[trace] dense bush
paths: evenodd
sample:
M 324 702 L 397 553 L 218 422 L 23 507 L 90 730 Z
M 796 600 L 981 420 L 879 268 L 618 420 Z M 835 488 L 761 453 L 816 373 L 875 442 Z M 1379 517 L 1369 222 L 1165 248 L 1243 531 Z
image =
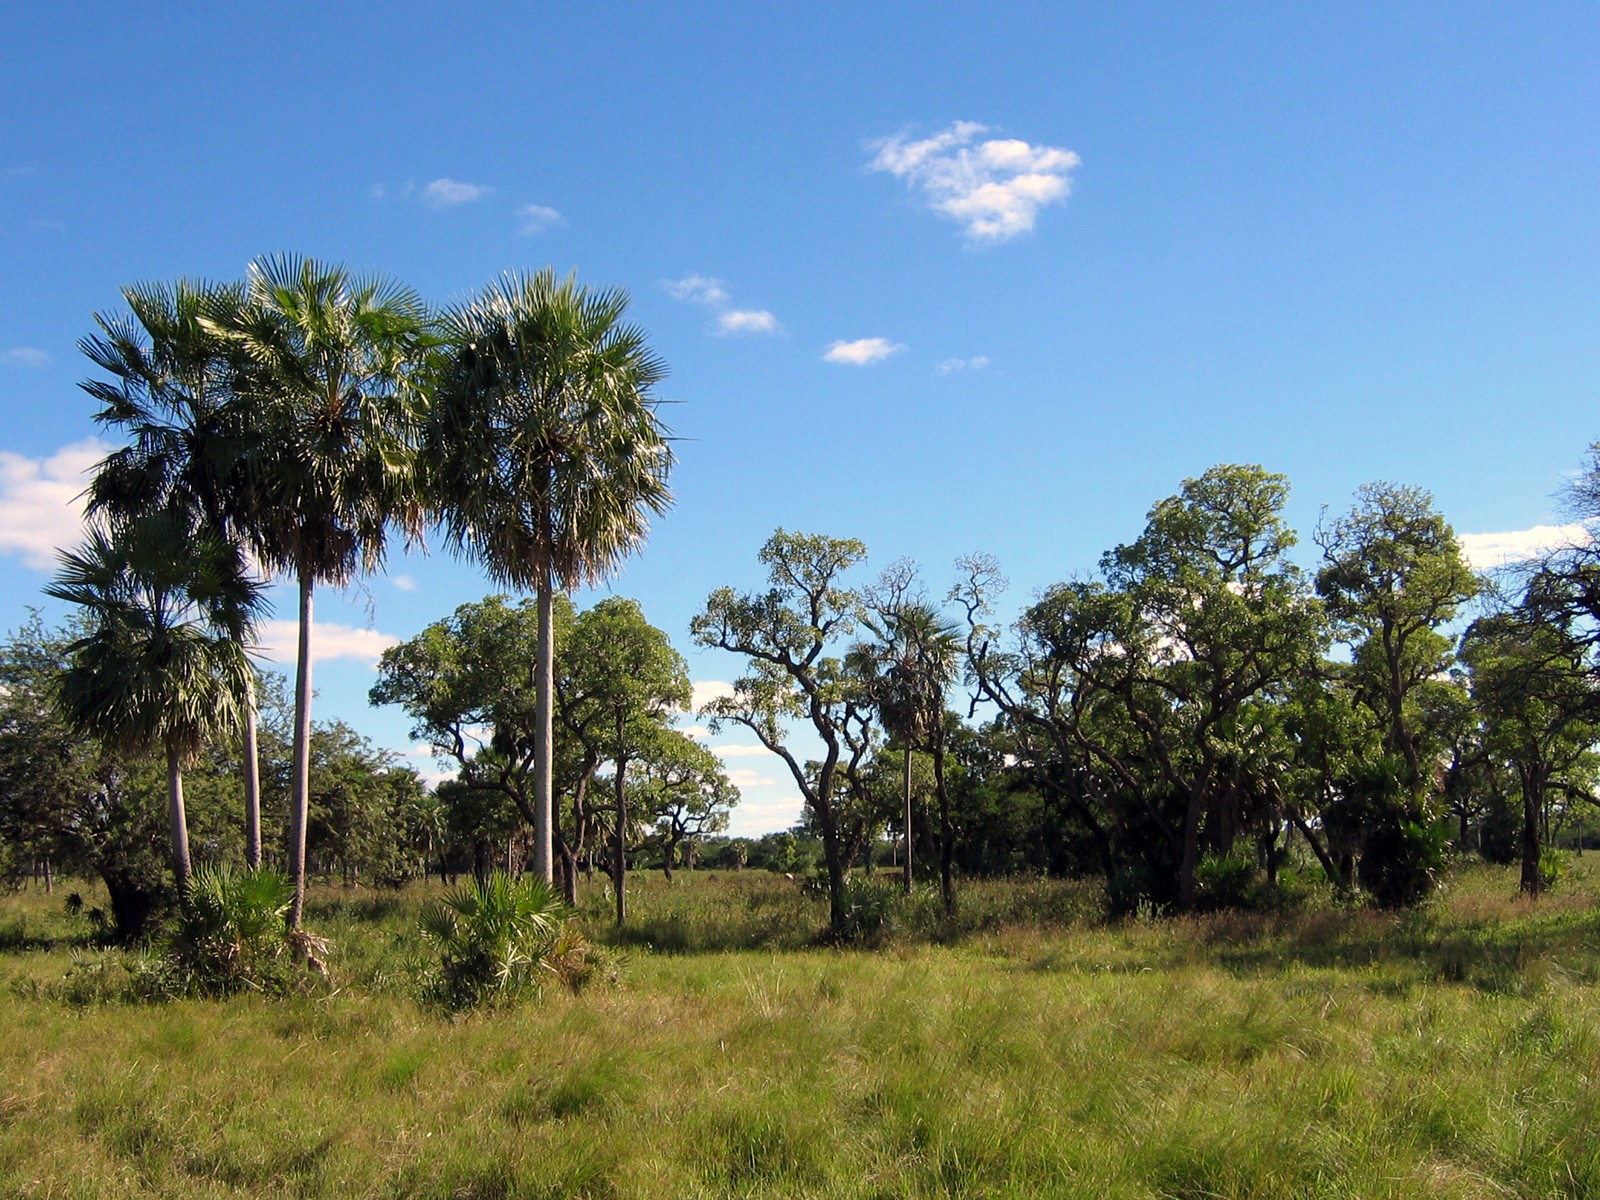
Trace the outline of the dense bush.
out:
M 510 1004 L 538 991 L 548 978 L 575 989 L 613 971 L 605 955 L 568 924 L 572 914 L 555 892 L 542 882 L 530 877 L 515 881 L 497 870 L 485 881 L 473 880 L 424 907 L 419 918 L 419 933 L 438 959 L 420 969 L 421 993 L 425 1003 L 453 1011 L 481 1006 Z

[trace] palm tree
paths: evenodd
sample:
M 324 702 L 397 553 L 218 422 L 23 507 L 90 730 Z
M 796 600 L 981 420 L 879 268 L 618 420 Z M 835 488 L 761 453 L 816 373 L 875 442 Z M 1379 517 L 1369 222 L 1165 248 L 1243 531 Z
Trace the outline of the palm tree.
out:
M 234 732 L 240 719 L 251 666 L 244 648 L 261 601 L 261 585 L 249 576 L 237 547 L 194 528 L 169 511 L 131 520 L 113 536 L 103 525 L 92 529 L 85 547 L 62 555 L 62 569 L 46 594 L 83 606 L 91 629 L 68 647 L 73 660 L 61 678 L 59 698 L 68 723 L 128 753 L 165 752 L 169 779 L 169 818 L 175 874 L 181 892 L 187 889 L 191 871 L 181 772 L 210 740 Z
M 912 751 L 925 748 L 932 751 L 941 812 L 941 890 L 947 910 L 953 903 L 950 860 L 953 841 L 947 793 L 943 776 L 945 697 L 955 673 L 960 642 L 957 629 L 931 604 L 895 593 L 865 624 L 878 640 L 856 646 L 852 659 L 889 735 L 902 748 L 905 839 L 904 887 L 908 895 L 912 889 Z
M 422 460 L 430 474 L 429 492 L 452 546 L 479 557 L 492 577 L 510 587 L 536 593 L 538 640 L 535 683 L 534 864 L 539 879 L 552 882 L 552 792 L 553 595 L 608 576 L 645 539 L 650 515 L 664 513 L 672 501 L 666 480 L 673 458 L 649 388 L 665 376 L 664 365 L 648 350 L 642 330 L 620 323 L 628 301 L 622 290 L 589 291 L 547 269 L 529 277 L 510 272 L 443 317 L 443 334 L 452 351 L 440 368 L 424 430 Z
M 389 279 L 355 277 L 346 268 L 292 256 L 270 256 L 250 264 L 243 305 L 215 327 L 248 364 L 244 381 L 263 436 L 248 482 L 255 550 L 269 567 L 294 575 L 300 597 L 288 861 L 295 892 L 289 916 L 290 930 L 298 930 L 304 903 L 309 772 L 313 591 L 318 582 L 341 586 L 382 562 L 389 525 L 398 521 L 410 536 L 419 532 L 421 511 L 414 490 L 409 428 L 410 375 L 426 345 L 427 313 L 417 293 Z
M 88 508 L 119 527 L 158 510 L 173 510 L 213 537 L 244 543 L 254 523 L 244 504 L 249 492 L 245 484 L 257 432 L 238 383 L 248 366 L 215 328 L 237 312 L 244 298 L 241 286 L 180 280 L 175 284 L 140 284 L 122 290 L 130 314 L 114 319 L 94 315 L 100 332 L 79 342 L 82 352 L 111 379 L 84 381 L 82 389 L 104 405 L 94 419 L 129 437 L 129 444 L 111 453 L 99 465 L 88 491 Z M 250 868 L 259 868 L 261 851 L 259 776 L 253 674 L 244 712 L 245 855 Z

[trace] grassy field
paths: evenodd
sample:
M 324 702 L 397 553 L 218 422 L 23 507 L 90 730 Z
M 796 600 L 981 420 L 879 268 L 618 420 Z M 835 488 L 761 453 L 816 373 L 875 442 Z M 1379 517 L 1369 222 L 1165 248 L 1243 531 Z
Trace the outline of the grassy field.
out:
M 968 885 L 959 926 L 940 929 L 926 901 L 875 951 L 808 946 L 824 913 L 790 881 L 759 874 L 640 881 L 621 984 L 452 1020 L 418 1008 L 406 971 L 418 894 L 321 892 L 310 918 L 336 945 L 334 987 L 311 997 L 144 1005 L 64 1002 L 59 989 L 86 926 L 36 891 L 0 900 L 0 1195 L 23 1197 L 223 1196 L 398 1197 L 1600 1197 L 1600 881 L 1589 855 L 1536 907 L 1516 900 L 1513 873 L 1473 867 L 1428 909 L 1403 916 L 1320 907 L 1298 914 L 1103 922 L 1091 887 L 1040 881 Z M 602 896 L 586 919 L 600 936 Z

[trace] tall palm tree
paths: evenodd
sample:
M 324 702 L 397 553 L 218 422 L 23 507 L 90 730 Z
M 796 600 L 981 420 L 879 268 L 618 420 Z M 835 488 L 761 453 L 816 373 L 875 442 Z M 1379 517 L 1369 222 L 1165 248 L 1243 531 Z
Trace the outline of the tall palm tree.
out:
M 295 892 L 289 916 L 290 929 L 298 930 L 304 903 L 309 774 L 313 592 L 318 582 L 341 586 L 382 562 L 389 525 L 399 523 L 410 537 L 419 531 L 421 510 L 413 488 L 410 378 L 427 343 L 427 308 L 415 292 L 389 279 L 354 276 L 344 267 L 286 255 L 261 258 L 250 264 L 243 305 L 215 327 L 248 364 L 244 382 L 263 435 L 248 481 L 255 549 L 269 567 L 293 575 L 298 588 L 298 632 L 288 861 Z
M 60 682 L 60 703 L 70 724 L 130 753 L 165 752 L 169 780 L 169 814 L 174 868 L 180 890 L 186 890 L 191 872 L 181 772 L 211 739 L 235 732 L 245 704 L 246 682 L 252 669 L 244 648 L 262 600 L 260 583 L 249 576 L 236 546 L 201 532 L 172 512 L 163 511 L 128 522 L 113 535 L 104 525 L 92 529 L 85 547 L 62 555 L 62 568 L 46 594 L 82 606 L 90 620 L 89 632 L 69 647 L 72 660 Z
M 479 557 L 492 577 L 510 587 L 534 591 L 537 603 L 534 800 L 534 870 L 547 883 L 552 880 L 551 794 L 554 594 L 608 576 L 646 537 L 649 516 L 664 513 L 672 500 L 666 481 L 673 457 L 650 390 L 666 373 L 638 328 L 620 323 L 628 301 L 622 290 L 590 291 L 548 269 L 531 276 L 508 273 L 441 319 L 450 353 L 440 365 L 424 429 L 422 459 L 430 475 L 428 492 L 453 546 Z
M 181 280 L 174 284 L 139 284 L 122 290 L 130 313 L 111 319 L 95 314 L 99 332 L 78 343 L 87 357 L 111 378 L 83 382 L 83 389 L 104 405 L 94 419 L 130 439 L 128 444 L 108 455 L 99 465 L 88 491 L 89 510 L 120 526 L 159 510 L 172 510 L 213 537 L 245 543 L 254 523 L 244 504 L 250 492 L 245 485 L 258 431 L 239 383 L 248 365 L 215 329 L 237 312 L 244 298 L 241 286 Z M 252 675 L 244 712 L 245 855 L 250 868 L 260 866 L 261 842 L 256 710 Z
M 955 675 L 960 644 L 957 627 L 928 602 L 896 596 L 864 623 L 877 641 L 856 646 L 853 659 L 888 734 L 902 749 L 904 817 L 906 841 L 903 882 L 907 894 L 912 890 L 912 751 L 928 748 L 933 755 L 941 812 L 941 889 L 947 909 L 953 901 L 950 876 L 950 846 L 953 841 L 943 771 L 946 695 Z

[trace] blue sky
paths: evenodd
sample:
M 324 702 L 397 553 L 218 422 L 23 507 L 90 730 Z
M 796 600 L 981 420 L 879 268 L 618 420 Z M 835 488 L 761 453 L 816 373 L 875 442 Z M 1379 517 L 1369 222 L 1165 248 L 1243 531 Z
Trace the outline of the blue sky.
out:
M 461 298 L 503 269 L 554 266 L 593 286 L 621 286 L 672 375 L 660 391 L 680 444 L 676 508 L 612 585 L 673 636 L 702 684 L 733 678 L 738 663 L 690 647 L 686 625 L 714 586 L 758 587 L 757 548 L 776 526 L 864 539 L 875 570 L 909 555 L 941 594 L 959 554 L 988 550 L 1005 565 L 1017 604 L 1138 533 L 1149 505 L 1216 462 L 1258 462 L 1292 480 L 1291 518 L 1307 542 L 1320 508 L 1344 509 L 1360 483 L 1382 478 L 1429 488 L 1459 533 L 1515 536 L 1560 520 L 1552 497 L 1600 431 L 1600 12 L 1595 5 L 425 5 L 19 6 L 0 49 L 0 619 L 17 626 L 49 576 L 52 547 L 75 539 L 71 498 L 98 452 L 77 342 L 131 281 L 238 277 L 256 254 L 295 251 L 401 277 L 437 303 Z M 403 715 L 366 706 L 374 651 L 493 588 L 438 548 L 321 605 L 318 717 L 340 716 L 388 747 L 414 754 Z M 774 758 L 734 750 L 726 761 L 746 787 L 738 831 L 787 826 L 798 805 Z

